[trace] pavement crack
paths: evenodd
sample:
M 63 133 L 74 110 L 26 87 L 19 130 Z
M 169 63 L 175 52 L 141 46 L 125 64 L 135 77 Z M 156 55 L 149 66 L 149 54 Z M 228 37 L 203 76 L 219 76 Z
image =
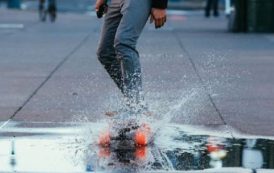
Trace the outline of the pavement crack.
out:
M 8 121 L 12 120 L 26 105 L 37 93 L 49 80 L 67 60 L 76 52 L 86 43 L 89 38 L 91 34 L 90 32 L 79 44 L 62 59 L 49 74 L 41 83 L 31 94 L 23 103 L 20 107 L 18 107 L 14 113 L 13 113 Z M 3 128 L 3 126 L 0 127 Z
M 171 32 L 174 34 L 176 41 L 177 39 L 178 44 L 182 50 L 186 55 L 191 64 L 191 65 L 193 68 L 198 78 L 200 83 L 204 89 L 207 96 L 208 96 L 209 100 L 217 113 L 219 117 L 224 124 L 225 125 L 227 126 L 227 122 L 226 122 L 217 106 L 214 101 L 208 90 L 206 85 L 203 80 L 194 62 L 190 55 L 190 54 L 185 48 L 181 40 L 180 39 L 180 38 L 176 31 Z

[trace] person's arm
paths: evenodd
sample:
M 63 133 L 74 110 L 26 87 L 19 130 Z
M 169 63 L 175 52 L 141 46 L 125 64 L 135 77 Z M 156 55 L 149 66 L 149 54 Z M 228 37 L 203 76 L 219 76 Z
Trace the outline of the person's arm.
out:
M 159 28 L 163 26 L 165 24 L 166 20 L 166 10 L 168 2 L 168 0 L 152 0 L 151 18 L 151 24 L 154 20 L 155 28 Z

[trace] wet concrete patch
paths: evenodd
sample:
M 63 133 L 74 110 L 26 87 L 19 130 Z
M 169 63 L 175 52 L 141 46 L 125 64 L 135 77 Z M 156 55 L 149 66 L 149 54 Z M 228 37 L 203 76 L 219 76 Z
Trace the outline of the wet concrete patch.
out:
M 126 148 L 122 148 L 111 149 L 108 147 L 100 147 L 97 145 L 98 135 L 105 124 L 96 123 L 78 124 L 70 124 L 59 126 L 53 124 L 51 128 L 46 128 L 45 124 L 36 123 L 35 127 L 29 127 L 25 124 L 12 122 L 10 126 L 0 131 L 0 172 L 121 172 L 175 172 L 179 171 L 216 172 L 274 172 L 274 141 L 260 138 L 254 138 L 250 137 L 240 139 L 232 138 L 222 133 L 212 133 L 206 130 L 199 134 L 197 130 L 194 134 L 191 129 L 186 126 L 168 124 L 156 133 L 154 143 L 146 147 Z

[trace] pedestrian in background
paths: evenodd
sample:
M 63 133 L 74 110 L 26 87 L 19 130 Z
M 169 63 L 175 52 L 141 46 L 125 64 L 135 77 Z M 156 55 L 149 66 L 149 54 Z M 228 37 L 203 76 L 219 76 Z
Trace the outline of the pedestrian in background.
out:
M 213 14 L 216 18 L 217 17 L 219 16 L 219 12 L 218 7 L 219 9 L 218 5 L 219 7 L 219 0 L 207 0 L 205 10 L 205 17 L 210 17 L 211 15 L 211 9 L 213 9 Z
M 44 22 L 47 18 L 47 14 L 48 14 L 51 22 L 54 22 L 56 19 L 57 15 L 57 11 L 56 0 L 39 0 L 39 16 L 40 20 Z
M 228 18 L 231 12 L 231 1 L 229 0 L 225 0 L 225 14 Z

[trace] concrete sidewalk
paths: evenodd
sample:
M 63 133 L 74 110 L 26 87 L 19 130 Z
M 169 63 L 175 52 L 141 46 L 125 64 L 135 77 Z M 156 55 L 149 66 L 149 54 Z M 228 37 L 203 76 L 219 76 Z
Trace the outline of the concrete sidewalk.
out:
M 140 39 L 139 46 L 144 76 L 144 89 L 151 108 L 161 118 L 170 119 L 170 122 L 220 128 L 236 136 L 238 132 L 262 136 L 274 136 L 274 121 L 274 80 L 272 76 L 274 72 L 274 35 L 231 34 L 226 31 L 227 22 L 225 18 L 206 19 L 198 15 L 175 13 L 170 13 L 168 25 L 160 30 L 155 30 L 152 25 L 147 25 L 145 31 Z M 93 16 L 72 14 L 60 14 L 56 23 L 39 23 L 36 12 L 8 11 L 0 9 L 0 77 L 0 120 L 4 129 L 10 123 L 6 121 L 42 122 L 46 123 L 63 122 L 93 121 L 103 118 L 103 112 L 107 110 L 118 109 L 121 95 L 96 58 L 96 50 L 101 22 Z M 23 24 L 23 28 L 11 28 L 1 27 L 5 24 Z

